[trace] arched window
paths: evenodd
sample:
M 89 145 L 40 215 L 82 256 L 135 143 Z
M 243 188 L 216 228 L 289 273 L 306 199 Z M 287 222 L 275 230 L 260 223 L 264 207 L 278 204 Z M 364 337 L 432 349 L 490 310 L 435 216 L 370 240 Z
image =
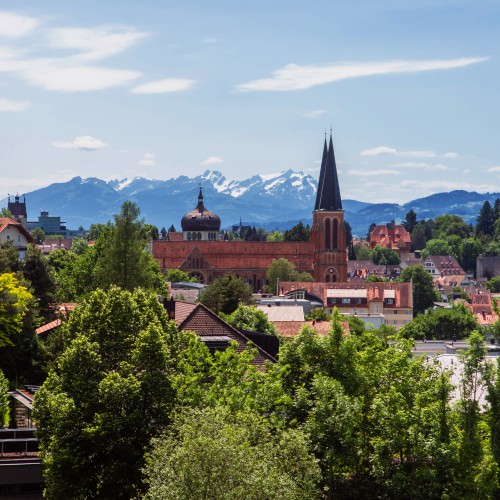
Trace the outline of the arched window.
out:
M 330 282 L 330 277 L 331 276 L 327 275 L 325 277 L 325 282 Z
M 332 237 L 333 243 L 333 249 L 338 249 L 338 232 L 339 228 L 338 225 L 338 221 L 339 220 L 335 219 L 333 221 L 333 239 Z
M 189 231 L 187 234 L 187 240 L 191 240 L 191 234 Z
M 198 240 L 200 240 L 202 239 L 202 235 L 201 232 L 198 232 L 198 236 L 197 234 Z
M 326 219 L 325 224 L 325 249 L 330 251 L 331 247 L 331 223 L 330 219 Z
M 332 282 L 336 282 L 337 281 L 337 277 L 334 273 L 334 275 L 332 275 Z

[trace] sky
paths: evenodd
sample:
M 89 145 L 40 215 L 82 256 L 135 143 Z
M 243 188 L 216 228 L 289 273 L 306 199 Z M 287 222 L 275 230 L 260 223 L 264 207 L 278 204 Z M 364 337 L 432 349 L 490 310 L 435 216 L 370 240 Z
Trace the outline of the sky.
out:
M 500 2 L 496 0 L 350 0 L 280 0 L 226 1 L 114 0 L 0 2 L 0 197 L 29 191 L 77 176 L 112 180 L 139 176 L 157 179 L 198 175 L 207 169 L 220 171 L 230 180 L 293 169 L 318 177 L 325 131 L 332 130 L 342 197 L 369 202 L 404 202 L 438 192 L 460 189 L 483 192 L 500 191 L 500 64 Z

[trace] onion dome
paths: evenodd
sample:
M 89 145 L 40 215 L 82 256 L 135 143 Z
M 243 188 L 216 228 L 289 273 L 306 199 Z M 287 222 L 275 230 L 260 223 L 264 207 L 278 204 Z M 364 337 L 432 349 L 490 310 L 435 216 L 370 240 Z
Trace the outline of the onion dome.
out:
M 219 231 L 221 224 L 220 218 L 214 213 L 208 210 L 204 207 L 202 189 L 200 185 L 200 191 L 198 197 L 198 203 L 195 209 L 185 214 L 181 220 L 182 231 Z

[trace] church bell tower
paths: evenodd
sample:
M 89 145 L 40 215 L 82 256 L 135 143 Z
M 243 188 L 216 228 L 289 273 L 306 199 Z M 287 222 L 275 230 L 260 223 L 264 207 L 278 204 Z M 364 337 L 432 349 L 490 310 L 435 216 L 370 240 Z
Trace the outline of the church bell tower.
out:
M 332 135 L 331 133 L 328 148 L 325 135 L 325 140 L 316 200 L 313 216 L 313 224 L 311 234 L 311 239 L 314 244 L 314 277 L 317 282 L 347 282 L 347 264 L 346 235 L 344 223 L 344 218 L 333 145 Z

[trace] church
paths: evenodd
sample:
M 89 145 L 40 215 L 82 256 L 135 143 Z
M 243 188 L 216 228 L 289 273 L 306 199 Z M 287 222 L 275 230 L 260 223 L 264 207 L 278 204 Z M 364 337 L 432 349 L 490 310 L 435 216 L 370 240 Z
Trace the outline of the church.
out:
M 218 238 L 221 222 L 216 214 L 205 208 L 203 195 L 201 187 L 196 207 L 181 218 L 182 233 L 170 233 L 171 241 L 152 241 L 152 252 L 162 270 L 177 268 L 196 278 L 202 283 L 210 284 L 217 276 L 228 274 L 235 275 L 251 285 L 255 292 L 262 290 L 266 283 L 266 271 L 275 259 L 284 258 L 292 262 L 298 272 L 309 272 L 317 283 L 347 282 L 347 257 L 344 218 L 333 145 L 332 135 L 328 145 L 325 137 L 316 201 L 313 210 L 313 219 L 310 240 L 302 242 L 275 242 L 225 241 Z

